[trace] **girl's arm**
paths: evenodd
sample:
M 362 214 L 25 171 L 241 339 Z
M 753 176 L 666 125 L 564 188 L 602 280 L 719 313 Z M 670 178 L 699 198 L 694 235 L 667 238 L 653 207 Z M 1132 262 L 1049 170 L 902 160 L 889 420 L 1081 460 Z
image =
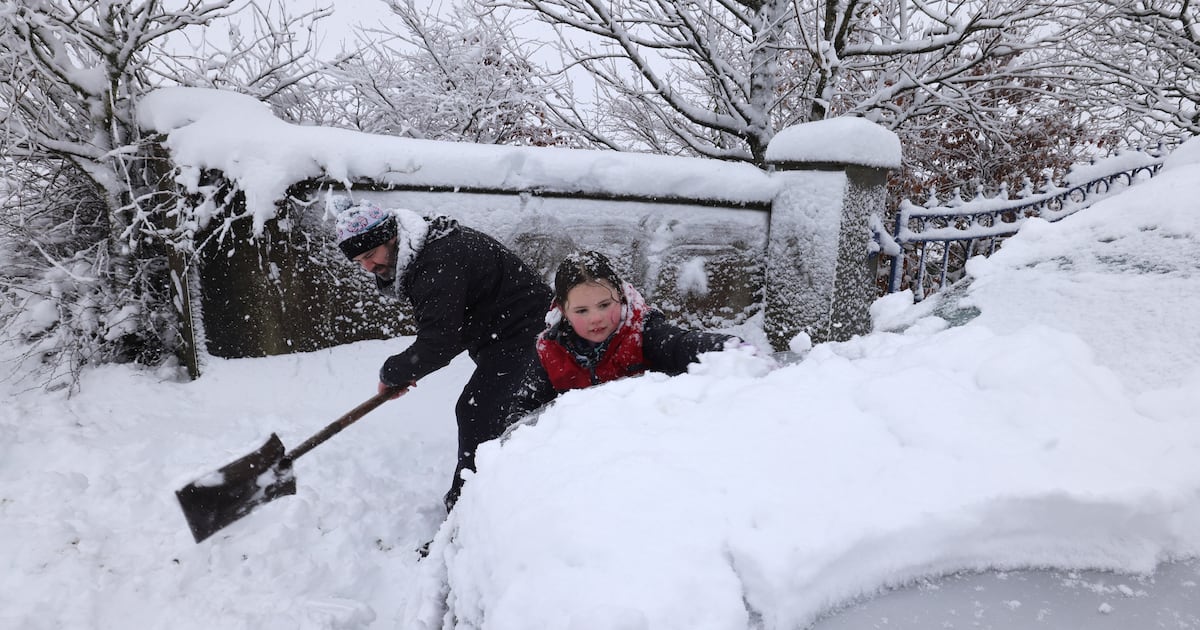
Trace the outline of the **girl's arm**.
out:
M 662 312 L 651 308 L 646 316 L 643 327 L 643 356 L 646 360 L 648 369 L 673 375 L 684 373 L 690 364 L 697 362 L 701 353 L 724 350 L 728 341 L 741 341 L 736 337 L 724 334 L 699 331 L 689 331 L 669 323 Z
M 527 416 L 531 415 L 556 398 L 557 394 L 552 385 L 548 375 L 541 363 L 535 357 L 534 362 L 529 368 L 521 386 L 514 396 L 506 422 L 510 426 L 521 421 Z

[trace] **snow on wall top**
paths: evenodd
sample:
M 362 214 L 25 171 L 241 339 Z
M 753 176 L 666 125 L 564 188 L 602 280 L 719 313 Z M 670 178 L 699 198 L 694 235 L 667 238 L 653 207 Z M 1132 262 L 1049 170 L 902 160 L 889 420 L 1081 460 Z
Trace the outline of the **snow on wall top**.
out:
M 774 195 L 776 184 L 766 172 L 752 165 L 697 158 L 560 148 L 489 145 L 401 138 L 340 129 L 295 125 L 278 119 L 261 101 L 239 93 L 203 88 L 164 88 L 150 93 L 139 102 L 138 123 L 145 129 L 167 134 L 165 145 L 180 170 L 179 184 L 193 187 L 201 169 L 219 169 L 244 192 L 258 232 L 275 213 L 275 201 L 282 198 L 290 185 L 309 178 L 328 177 L 348 184 L 366 178 L 383 184 L 513 190 L 537 190 L 586 194 L 715 200 L 735 204 L 768 202 Z

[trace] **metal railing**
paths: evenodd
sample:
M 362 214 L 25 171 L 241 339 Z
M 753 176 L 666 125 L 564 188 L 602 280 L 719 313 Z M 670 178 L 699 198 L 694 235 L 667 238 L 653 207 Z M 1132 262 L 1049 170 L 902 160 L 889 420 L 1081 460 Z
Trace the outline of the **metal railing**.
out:
M 967 202 L 958 198 L 941 205 L 935 198 L 922 207 L 905 200 L 899 206 L 891 234 L 877 234 L 884 254 L 893 255 L 887 285 L 888 294 L 912 287 L 915 300 L 919 301 L 961 277 L 967 260 L 976 255 L 991 255 L 1004 239 L 1015 234 L 1024 222 L 1035 217 L 1054 223 L 1159 172 L 1166 154 L 1161 148 L 1153 151 L 1135 151 L 1073 169 L 1067 176 L 1065 185 L 1052 185 L 1045 191 L 1021 195 L 1013 200 L 1003 188 L 995 197 L 979 196 Z

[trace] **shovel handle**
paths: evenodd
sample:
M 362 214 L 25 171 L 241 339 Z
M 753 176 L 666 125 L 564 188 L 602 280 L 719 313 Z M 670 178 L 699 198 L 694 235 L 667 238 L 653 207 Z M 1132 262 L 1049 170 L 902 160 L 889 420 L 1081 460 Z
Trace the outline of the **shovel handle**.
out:
M 295 448 L 286 453 L 284 459 L 293 461 L 311 450 L 392 398 L 399 391 L 404 389 L 402 386 L 384 390 L 359 405 L 336 420 Z

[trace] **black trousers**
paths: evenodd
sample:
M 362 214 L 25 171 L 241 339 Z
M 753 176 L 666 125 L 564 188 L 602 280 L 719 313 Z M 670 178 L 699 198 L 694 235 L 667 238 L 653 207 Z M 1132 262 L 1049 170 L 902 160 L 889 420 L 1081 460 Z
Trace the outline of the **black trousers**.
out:
M 456 404 L 456 415 L 458 427 L 458 445 L 457 464 L 451 486 L 444 499 L 448 511 L 454 507 L 463 486 L 462 470 L 475 470 L 475 454 L 479 444 L 502 436 L 515 407 L 517 395 L 537 359 L 534 336 L 491 346 L 472 356 L 476 366 Z

